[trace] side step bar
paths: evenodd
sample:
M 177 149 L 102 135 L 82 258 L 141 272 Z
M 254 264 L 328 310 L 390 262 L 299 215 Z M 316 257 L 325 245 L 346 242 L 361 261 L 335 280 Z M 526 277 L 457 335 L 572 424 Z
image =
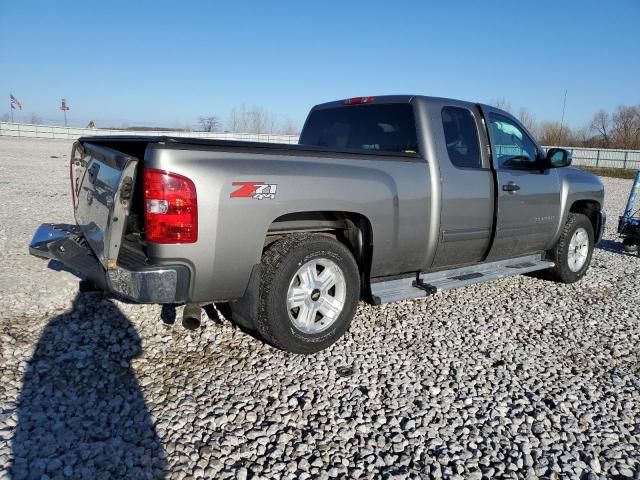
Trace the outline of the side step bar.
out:
M 442 291 L 469 285 L 550 268 L 554 266 L 553 262 L 542 260 L 542 254 L 535 254 L 511 259 L 479 264 L 448 270 L 421 274 L 417 277 L 410 277 L 373 283 L 371 289 L 373 300 L 376 305 L 399 300 L 425 297 L 438 291 Z

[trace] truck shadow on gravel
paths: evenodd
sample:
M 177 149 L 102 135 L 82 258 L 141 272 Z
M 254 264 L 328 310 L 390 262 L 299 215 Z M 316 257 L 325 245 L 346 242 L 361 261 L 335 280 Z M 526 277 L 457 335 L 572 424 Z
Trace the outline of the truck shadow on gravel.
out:
M 49 478 L 80 478 L 95 479 L 108 478 L 147 479 L 164 478 L 167 471 L 166 453 L 158 436 L 138 383 L 129 363 L 141 353 L 141 341 L 134 327 L 112 302 L 100 294 L 78 292 L 70 312 L 51 318 L 44 329 L 26 369 L 18 405 L 18 418 L 12 442 L 13 457 L 9 476 L 14 479 Z

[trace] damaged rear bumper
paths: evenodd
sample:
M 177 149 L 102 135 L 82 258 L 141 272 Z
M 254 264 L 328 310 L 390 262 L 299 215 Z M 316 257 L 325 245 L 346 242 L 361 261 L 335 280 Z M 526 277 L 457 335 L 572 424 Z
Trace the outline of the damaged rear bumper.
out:
M 59 261 L 71 270 L 78 273 L 101 289 L 119 294 L 138 303 L 182 303 L 187 301 L 190 275 L 189 269 L 183 265 L 149 266 L 130 268 L 118 265 L 106 271 L 91 249 L 76 225 L 62 224 L 42 224 L 36 231 L 29 246 L 29 251 L 33 256 Z

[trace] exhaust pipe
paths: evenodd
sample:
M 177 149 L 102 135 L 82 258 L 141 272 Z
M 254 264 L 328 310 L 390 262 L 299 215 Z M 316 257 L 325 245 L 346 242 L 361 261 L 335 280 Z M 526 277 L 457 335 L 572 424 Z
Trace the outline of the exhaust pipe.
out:
M 199 328 L 201 324 L 201 313 L 202 309 L 200 305 L 196 304 L 188 304 L 184 306 L 182 324 L 184 328 L 190 330 L 194 330 Z

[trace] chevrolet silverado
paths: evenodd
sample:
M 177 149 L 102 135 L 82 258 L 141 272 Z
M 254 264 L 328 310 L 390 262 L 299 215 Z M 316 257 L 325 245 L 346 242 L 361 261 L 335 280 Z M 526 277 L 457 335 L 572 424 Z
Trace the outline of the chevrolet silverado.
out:
M 38 228 L 30 245 L 31 254 L 62 262 L 102 289 L 141 303 L 185 304 L 183 324 L 197 328 L 202 304 L 228 301 L 236 323 L 259 332 L 269 343 L 291 352 L 311 353 L 332 345 L 349 327 L 361 297 L 375 304 L 427 296 L 440 291 L 540 269 L 561 283 L 577 282 L 587 271 L 595 243 L 600 239 L 605 221 L 603 185 L 596 176 L 571 167 L 571 152 L 554 147 L 545 152 L 526 128 L 509 113 L 484 104 L 422 96 L 356 97 L 315 106 L 309 114 L 297 145 L 272 144 L 165 137 L 81 137 L 71 150 L 70 179 L 76 225 L 44 224 Z

